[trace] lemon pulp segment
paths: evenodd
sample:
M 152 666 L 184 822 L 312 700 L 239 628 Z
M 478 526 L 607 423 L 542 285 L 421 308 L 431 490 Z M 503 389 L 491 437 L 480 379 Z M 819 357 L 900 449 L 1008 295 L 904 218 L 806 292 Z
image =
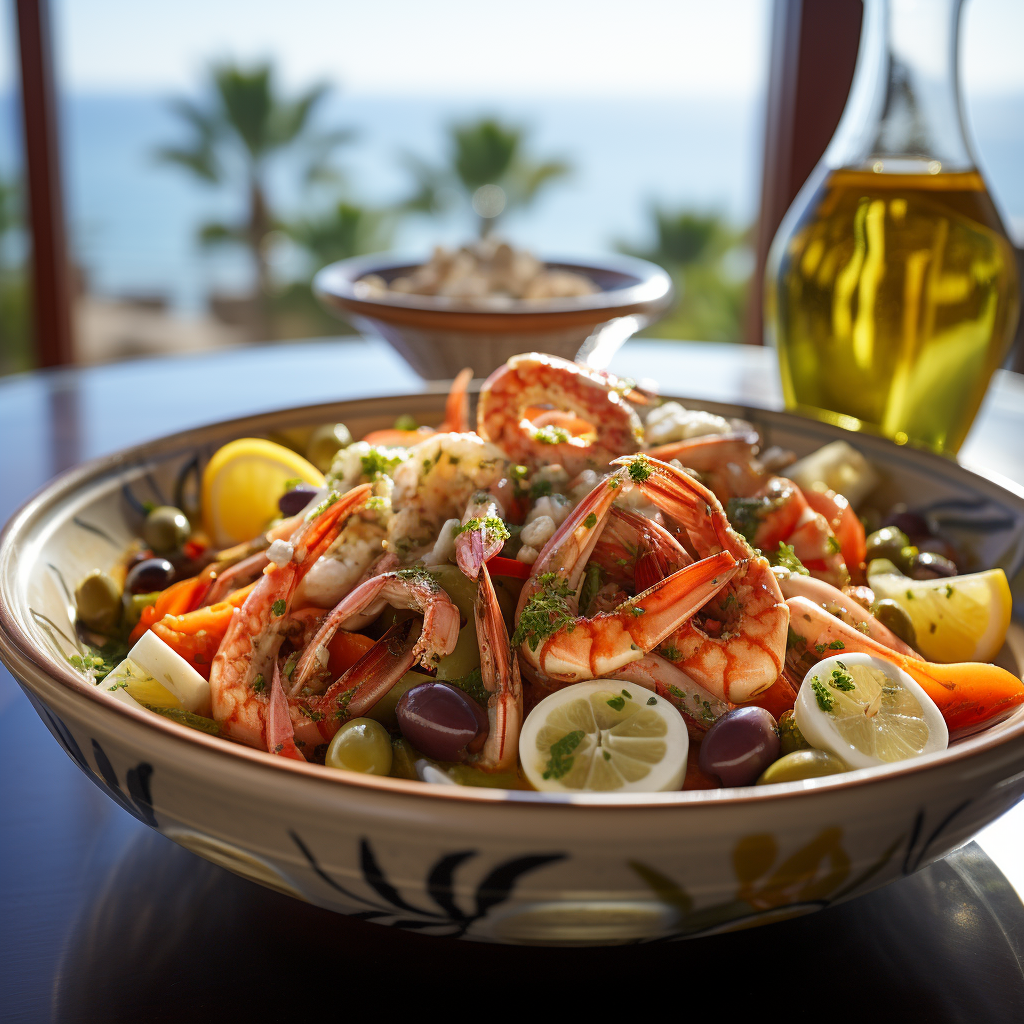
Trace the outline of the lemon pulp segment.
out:
M 990 660 L 1004 643 L 1011 616 L 1011 592 L 1003 569 L 994 569 L 983 572 L 941 579 L 917 581 L 889 572 L 871 577 L 871 586 L 877 597 L 892 599 L 905 609 L 915 628 L 917 647 L 927 659 L 946 663 Z
M 640 687 L 604 680 L 577 684 L 546 698 L 531 712 L 520 749 L 525 773 L 536 788 L 568 791 L 613 792 L 622 790 L 653 791 L 680 787 L 684 773 L 688 743 L 682 719 L 671 705 Z

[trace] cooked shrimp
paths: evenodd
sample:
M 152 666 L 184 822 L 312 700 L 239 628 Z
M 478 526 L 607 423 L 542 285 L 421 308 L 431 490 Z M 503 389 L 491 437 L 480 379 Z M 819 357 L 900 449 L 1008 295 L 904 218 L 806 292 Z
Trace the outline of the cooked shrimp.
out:
M 269 694 L 268 690 L 298 581 L 331 544 L 345 519 L 364 505 L 371 491 L 367 484 L 327 500 L 291 536 L 292 558 L 282 563 L 272 563 L 250 593 L 241 608 L 235 611 L 214 659 L 210 677 L 212 715 L 226 735 L 258 748 L 267 749 L 266 726 Z M 325 717 L 306 701 L 291 701 L 288 709 L 298 737 L 304 742 L 322 743 L 323 736 L 315 724 Z
M 516 615 L 517 627 L 512 643 L 516 644 L 534 682 L 552 689 L 583 679 L 599 678 L 643 657 L 722 588 L 740 569 L 732 555 L 724 551 L 680 570 L 610 612 L 600 612 L 589 619 L 578 614 L 579 591 L 586 564 L 596 544 L 614 500 L 628 476 L 623 469 L 598 485 L 575 509 L 547 543 L 534 565 L 534 573 L 523 587 Z
M 436 435 L 410 449 L 407 458 L 394 469 L 395 487 L 390 499 L 393 512 L 387 527 L 387 547 L 406 563 L 413 561 L 426 550 L 433 547 L 441 527 L 450 518 L 463 516 L 470 499 L 479 491 L 487 492 L 503 507 L 507 507 L 513 497 L 508 458 L 504 451 L 473 433 L 445 433 Z
M 803 597 L 812 601 L 865 635 L 898 653 L 915 658 L 921 657 L 916 651 L 893 633 L 854 598 L 821 580 L 807 576 L 776 570 L 781 592 L 785 598 Z
M 621 393 L 630 387 L 608 375 L 553 356 L 531 353 L 513 357 L 486 380 L 480 392 L 477 413 L 477 430 L 480 436 L 500 446 L 512 460 L 536 470 L 540 465 L 558 463 L 573 477 L 586 468 L 601 469 L 617 455 L 638 451 L 642 430 L 640 420 Z M 533 415 L 551 421 L 550 410 L 573 416 L 568 425 L 560 417 L 539 427 L 528 414 L 533 406 Z
M 683 466 L 696 471 L 723 505 L 728 504 L 731 515 L 754 546 L 767 553 L 778 552 L 780 543 L 792 545 L 796 556 L 813 575 L 837 587 L 843 587 L 850 580 L 842 549 L 826 517 L 816 512 L 798 486 L 788 479 L 766 473 L 757 457 L 759 438 L 754 431 L 742 431 L 730 434 L 705 436 L 659 446 L 645 454 L 662 461 L 679 460 Z
M 505 512 L 500 502 L 488 491 L 478 491 L 471 497 L 464 513 L 455 543 L 457 565 L 468 578 L 475 579 L 479 576 L 481 568 L 485 562 L 500 552 L 509 533 L 504 524 Z
M 413 446 L 437 433 L 462 433 L 470 430 L 468 388 L 473 376 L 473 369 L 466 367 L 454 379 L 446 401 L 444 421 L 436 427 L 420 426 L 412 429 L 388 428 L 373 431 L 364 436 L 363 441 L 371 445 L 396 446 Z
M 700 617 L 688 617 L 663 643 L 658 653 L 675 663 L 722 700 L 739 704 L 771 686 L 780 674 L 785 656 L 789 613 L 768 561 L 755 553 L 745 539 L 732 528 L 719 501 L 710 490 L 681 470 L 642 455 L 615 460 L 613 464 L 628 467 L 630 475 L 645 497 L 682 526 L 698 554 L 729 553 L 741 566 L 719 597 L 709 603 Z
M 376 516 L 368 519 L 356 514 L 348 522 L 328 549 L 300 581 L 294 600 L 299 605 L 311 605 L 325 609 L 331 608 L 356 586 L 367 570 L 382 553 L 386 531 Z
M 441 658 L 450 653 L 457 640 L 460 624 L 459 612 L 443 589 L 429 573 L 421 569 L 408 569 L 381 573 L 368 579 L 343 599 L 330 613 L 300 659 L 293 674 L 292 689 L 299 689 L 308 684 L 315 673 L 319 672 L 326 661 L 326 646 L 335 632 L 353 616 L 380 602 L 399 608 L 413 610 L 423 616 L 423 629 L 413 651 L 414 658 L 430 671 L 434 670 Z
M 975 662 L 946 664 L 931 663 L 895 651 L 858 631 L 805 597 L 793 597 L 788 600 L 794 640 L 786 654 L 787 666 L 795 678 L 802 680 L 808 669 L 820 659 L 842 651 L 867 653 L 887 660 L 901 667 L 914 678 L 937 705 L 951 731 L 971 728 L 1006 712 L 1024 702 L 1024 683 L 1008 671 L 995 665 Z
M 479 752 L 468 757 L 468 762 L 483 770 L 498 771 L 512 769 L 517 762 L 519 734 L 523 716 L 523 695 L 518 662 L 509 639 L 486 564 L 482 564 L 474 612 L 480 658 L 481 680 L 489 695 L 487 709 L 489 728 L 488 736 Z

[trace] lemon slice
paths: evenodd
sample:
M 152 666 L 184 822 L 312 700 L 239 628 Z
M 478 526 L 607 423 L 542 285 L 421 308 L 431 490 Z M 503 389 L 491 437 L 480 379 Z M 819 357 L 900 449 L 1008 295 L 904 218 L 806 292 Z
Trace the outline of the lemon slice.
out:
M 278 500 L 284 492 L 287 480 L 298 479 L 317 488 L 324 486 L 324 477 L 312 464 L 290 449 L 264 439 L 244 438 L 226 444 L 216 452 L 204 470 L 202 484 L 202 499 L 205 530 L 219 546 L 225 547 L 252 539 L 262 532 L 270 521 L 279 515 Z
M 939 709 L 918 684 L 904 671 L 890 662 L 867 654 L 850 653 L 821 660 L 804 678 L 794 708 L 797 725 L 811 747 L 832 752 L 853 768 L 867 768 L 898 761 L 947 748 L 948 731 Z
M 100 688 L 112 693 L 116 696 L 126 693 L 138 703 L 158 708 L 185 710 L 184 705 L 172 692 L 152 677 L 150 673 L 127 657 L 112 671 L 108 674 L 100 684 Z
M 683 719 L 672 705 L 645 689 L 620 680 L 604 679 L 577 683 L 548 696 L 535 707 L 526 720 L 520 735 L 520 761 L 529 782 L 538 790 L 565 792 L 650 792 L 680 789 L 687 765 L 688 735 Z
M 892 573 L 872 575 L 870 585 L 877 598 L 888 598 L 897 602 L 906 610 L 916 630 L 916 646 L 927 659 L 941 662 L 990 661 L 1004 644 L 1011 617 L 1011 592 L 1003 569 L 994 570 L 942 579 L 917 581 Z

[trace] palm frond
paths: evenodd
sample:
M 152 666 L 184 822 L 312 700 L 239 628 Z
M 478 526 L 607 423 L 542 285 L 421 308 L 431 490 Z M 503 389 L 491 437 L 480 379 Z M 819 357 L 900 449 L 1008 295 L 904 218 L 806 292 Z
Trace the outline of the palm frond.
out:
M 221 170 L 211 147 L 201 146 L 195 149 L 187 149 L 179 147 L 164 147 L 157 149 L 154 153 L 155 158 L 160 162 L 174 164 L 184 167 L 209 183 L 219 183 L 221 176 Z

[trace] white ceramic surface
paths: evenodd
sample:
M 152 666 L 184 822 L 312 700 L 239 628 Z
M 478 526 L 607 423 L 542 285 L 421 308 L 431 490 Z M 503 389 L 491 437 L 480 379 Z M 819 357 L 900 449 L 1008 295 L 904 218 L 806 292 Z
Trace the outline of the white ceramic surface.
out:
M 541 943 L 609 943 L 694 936 L 807 912 L 856 895 L 922 867 L 964 841 L 1024 795 L 1024 710 L 945 752 L 886 768 L 783 786 L 628 797 L 575 797 L 431 785 L 357 775 L 292 762 L 207 736 L 117 701 L 74 670 L 63 655 L 74 653 L 69 587 L 89 569 L 111 564 L 140 525 L 122 487 L 144 500 L 172 499 L 181 468 L 233 437 L 273 433 L 296 425 L 344 420 L 358 437 L 408 411 L 422 421 L 439 420 L 444 396 L 423 394 L 286 411 L 191 431 L 93 462 L 60 477 L 13 516 L 0 542 L 0 656 L 25 689 L 50 731 L 82 770 L 127 810 L 187 848 L 254 880 L 326 907 L 390 925 L 480 940 Z M 854 442 L 882 472 L 881 503 L 901 499 L 925 509 L 975 555 L 979 565 L 1002 565 L 1013 580 L 1018 603 L 1024 599 L 1024 493 L 974 476 L 949 461 L 786 415 L 704 403 L 689 403 L 754 420 L 771 442 L 805 453 L 840 435 Z M 1024 661 L 1021 630 L 1013 627 L 1018 658 L 1004 650 L 1008 664 Z

